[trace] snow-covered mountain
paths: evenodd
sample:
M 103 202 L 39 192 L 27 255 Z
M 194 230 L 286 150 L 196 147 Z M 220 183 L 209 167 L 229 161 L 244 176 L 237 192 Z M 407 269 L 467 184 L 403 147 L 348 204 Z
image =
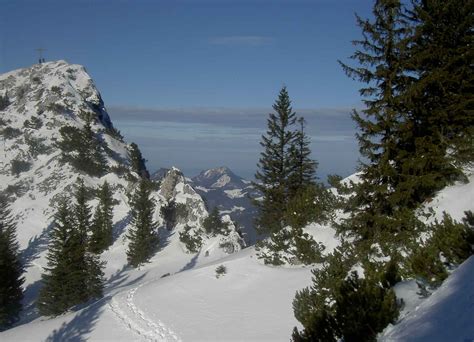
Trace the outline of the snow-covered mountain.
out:
M 252 245 L 256 242 L 257 236 L 254 227 L 254 221 L 257 211 L 250 198 L 255 198 L 260 196 L 259 192 L 252 186 L 251 182 L 236 175 L 227 167 L 219 167 L 203 171 L 198 175 L 192 178 L 192 183 L 197 192 L 204 198 L 210 210 L 217 206 L 221 213 L 229 215 L 239 226 L 247 243 Z
M 101 96 L 84 67 L 59 61 L 36 65 L 0 75 L 0 96 L 7 99 L 7 105 L 0 109 L 0 133 L 2 137 L 0 148 L 1 161 L 0 180 L 0 191 L 8 196 L 13 217 L 17 225 L 17 235 L 23 260 L 25 264 L 25 306 L 20 323 L 25 323 L 37 317 L 37 312 L 34 305 L 41 283 L 40 279 L 46 265 L 46 256 L 53 214 L 59 199 L 70 196 L 79 176 L 91 190 L 107 181 L 111 186 L 117 204 L 114 209 L 114 243 L 101 257 L 106 262 L 105 275 L 111 279 L 127 267 L 126 254 L 128 243 L 127 234 L 130 224 L 129 198 L 140 177 L 130 169 L 128 157 L 128 146 L 114 128 Z M 176 168 L 164 175 L 160 188 L 151 194 L 157 204 L 154 217 L 160 227 L 161 249 L 169 248 L 182 268 L 189 264 L 198 257 L 189 253 L 179 239 L 179 235 L 185 228 L 200 232 L 202 222 L 208 214 L 203 200 L 185 180 Z M 100 176 L 92 176 L 79 170 L 63 159 L 58 143 L 62 141 L 61 128 L 68 127 L 83 129 L 89 119 L 93 133 L 101 147 L 100 153 L 104 159 L 106 171 Z M 229 222 L 230 232 L 227 236 L 203 237 L 202 250 L 210 257 L 223 257 L 230 251 L 238 251 L 241 247 L 240 238 L 231 222 Z M 166 230 L 161 208 L 172 202 L 183 204 L 184 213 L 171 231 Z M 93 207 L 97 204 L 97 200 L 92 200 L 88 203 Z M 227 248 L 221 249 L 223 241 L 227 243 Z M 180 270 L 172 268 L 167 272 Z

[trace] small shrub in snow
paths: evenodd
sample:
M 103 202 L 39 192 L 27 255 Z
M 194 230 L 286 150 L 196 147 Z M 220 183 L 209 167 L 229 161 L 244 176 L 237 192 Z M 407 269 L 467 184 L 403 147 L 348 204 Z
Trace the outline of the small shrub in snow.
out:
M 66 110 L 66 109 L 63 105 L 56 103 L 51 103 L 47 106 L 47 110 L 51 111 L 51 112 L 59 115 L 64 113 Z
M 179 239 L 186 247 L 189 252 L 193 253 L 197 253 L 201 247 L 203 242 L 201 237 L 199 233 L 199 231 L 193 234 L 192 227 L 191 227 L 187 225 L 184 227 L 184 231 L 179 233 Z
M 227 272 L 227 270 L 225 266 L 223 265 L 219 265 L 215 270 L 216 274 L 216 278 L 218 278 L 226 274 Z
M 5 140 L 6 139 L 12 139 L 17 137 L 21 135 L 22 134 L 21 130 L 16 128 L 10 127 L 6 127 L 1 132 Z
M 25 120 L 22 127 L 34 129 L 38 129 L 42 127 L 43 123 L 41 119 L 37 117 L 33 117 L 29 120 Z
M 20 173 L 28 171 L 31 167 L 31 163 L 27 161 L 16 159 L 15 159 L 11 161 L 11 170 L 12 174 L 18 177 Z
M 9 98 L 7 94 L 0 96 L 0 111 L 2 111 L 6 109 L 10 104 L 10 102 Z
M 222 220 L 219 214 L 217 207 L 214 207 L 214 208 L 209 215 L 209 216 L 204 219 L 203 224 L 204 231 L 208 234 L 214 236 L 218 234 L 227 235 L 228 233 L 228 223 L 222 221 Z
M 45 144 L 44 142 L 47 138 L 40 139 L 42 138 L 36 138 L 34 137 L 29 134 L 25 134 L 25 142 L 28 146 L 28 151 L 32 157 L 36 157 L 41 154 L 47 154 L 51 152 L 52 148 L 52 147 Z
M 58 95 L 61 95 L 61 88 L 57 86 L 52 86 L 51 89 L 52 92 Z

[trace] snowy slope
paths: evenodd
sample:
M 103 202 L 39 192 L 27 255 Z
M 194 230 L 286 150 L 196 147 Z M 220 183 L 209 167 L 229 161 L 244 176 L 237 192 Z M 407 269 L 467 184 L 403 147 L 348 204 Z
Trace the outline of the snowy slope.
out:
M 310 268 L 284 268 L 264 266 L 256 259 L 253 247 L 223 258 L 225 254 L 211 253 L 208 257 L 204 251 L 195 256 L 180 253 L 180 245 L 173 241 L 155 256 L 150 263 L 138 270 L 121 270 L 109 280 L 105 298 L 82 310 L 53 319 L 39 319 L 0 334 L 1 339 L 7 341 L 30 340 L 62 340 L 66 337 L 78 340 L 87 340 L 188 341 L 288 341 L 293 326 L 298 325 L 292 314 L 291 302 L 296 291 L 310 284 Z M 453 284 L 461 281 L 463 293 L 460 300 L 456 291 L 451 292 L 457 298 L 453 303 L 455 307 L 445 312 L 445 305 L 439 306 L 437 298 L 447 297 L 436 292 L 424 303 L 407 303 L 410 310 L 400 324 L 406 324 L 426 307 L 433 308 L 432 314 L 436 317 L 462 322 L 469 322 L 472 312 L 473 289 L 464 285 L 472 283 L 472 270 L 463 271 L 464 266 L 454 273 L 459 280 L 449 280 L 438 290 L 442 292 L 445 287 L 454 290 Z M 438 203 L 436 211 L 449 210 L 449 201 L 445 201 L 455 188 L 457 193 L 472 193 L 474 177 L 470 176 L 471 183 L 455 185 L 440 192 L 433 203 Z M 333 229 L 312 225 L 307 228 L 330 249 L 337 245 Z M 404 341 L 403 329 L 396 326 L 388 331 L 385 340 Z M 469 335 L 469 326 L 463 326 L 451 340 L 464 341 Z M 217 279 L 215 270 L 218 265 L 226 265 L 227 273 Z M 456 203 L 462 210 L 472 206 L 469 195 L 465 201 Z M 472 266 L 472 259 L 466 264 Z M 411 287 L 408 292 L 417 291 Z M 441 330 L 443 325 L 437 323 Z
M 384 341 L 474 341 L 474 335 L 474 257 L 470 257 L 452 273 L 448 279 L 429 298 L 424 301 L 412 312 L 405 317 L 400 323 L 393 327 L 387 329 L 385 333 L 379 340 Z

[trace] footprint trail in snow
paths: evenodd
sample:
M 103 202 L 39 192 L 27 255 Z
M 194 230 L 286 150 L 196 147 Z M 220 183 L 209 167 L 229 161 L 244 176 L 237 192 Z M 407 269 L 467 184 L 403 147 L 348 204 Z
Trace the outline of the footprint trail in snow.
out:
M 114 296 L 109 303 L 109 307 L 114 314 L 128 330 L 129 330 L 140 336 L 144 341 L 158 341 L 162 342 L 173 341 L 181 341 L 177 335 L 171 330 L 165 326 L 162 322 L 158 320 L 155 322 L 148 318 L 145 313 L 136 306 L 133 301 L 133 297 L 139 288 L 146 284 L 146 282 L 124 293 L 120 293 Z

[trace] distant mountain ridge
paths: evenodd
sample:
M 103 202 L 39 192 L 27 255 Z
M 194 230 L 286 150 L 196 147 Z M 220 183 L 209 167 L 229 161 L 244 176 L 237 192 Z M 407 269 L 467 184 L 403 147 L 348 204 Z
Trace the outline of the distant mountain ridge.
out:
M 257 240 L 257 234 L 254 227 L 254 221 L 257 214 L 257 210 L 250 199 L 262 196 L 251 184 L 252 183 L 236 175 L 226 166 L 219 167 L 204 170 L 198 175 L 192 178 L 192 184 L 194 188 L 205 200 L 210 210 L 217 206 L 222 214 L 228 214 L 239 226 L 242 231 L 245 241 L 252 246 Z
M 225 166 L 220 166 L 222 167 L 213 168 L 203 171 L 198 175 L 192 178 L 193 183 L 205 188 L 210 189 L 220 189 L 225 190 L 242 189 L 246 187 L 248 182 L 245 182 L 244 179 L 234 174 L 229 168 Z

